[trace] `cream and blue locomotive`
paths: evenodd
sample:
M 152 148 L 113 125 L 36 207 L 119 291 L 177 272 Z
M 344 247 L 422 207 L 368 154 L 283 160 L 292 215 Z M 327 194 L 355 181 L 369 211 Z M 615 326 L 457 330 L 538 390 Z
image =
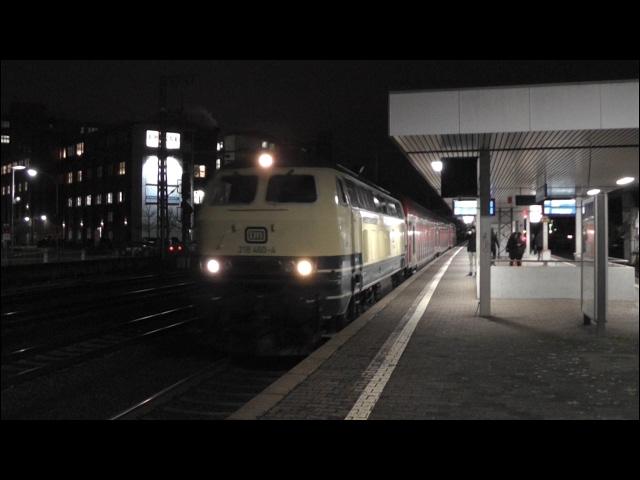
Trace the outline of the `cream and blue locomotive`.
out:
M 201 277 L 217 291 L 221 306 L 212 319 L 217 325 L 222 337 L 232 337 L 230 349 L 257 350 L 255 342 L 266 342 L 268 348 L 283 349 L 312 345 L 324 328 L 333 324 L 342 324 L 357 311 L 360 304 L 373 298 L 383 281 L 396 281 L 404 275 L 407 249 L 406 223 L 402 204 L 387 192 L 340 166 L 279 166 L 269 154 L 264 154 L 256 166 L 221 169 L 208 187 L 197 220 L 198 243 Z

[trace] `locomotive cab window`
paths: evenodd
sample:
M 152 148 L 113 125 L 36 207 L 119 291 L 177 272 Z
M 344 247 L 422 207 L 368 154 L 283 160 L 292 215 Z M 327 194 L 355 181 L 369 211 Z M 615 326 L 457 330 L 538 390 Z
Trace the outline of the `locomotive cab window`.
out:
M 257 189 L 258 177 L 254 175 L 232 175 L 224 176 L 215 180 L 212 186 L 210 197 L 211 198 L 210 205 L 247 204 L 251 203 L 255 198 Z
M 317 199 L 317 195 L 315 181 L 313 175 L 273 175 L 269 180 L 266 197 L 266 202 L 287 203 L 314 203 Z

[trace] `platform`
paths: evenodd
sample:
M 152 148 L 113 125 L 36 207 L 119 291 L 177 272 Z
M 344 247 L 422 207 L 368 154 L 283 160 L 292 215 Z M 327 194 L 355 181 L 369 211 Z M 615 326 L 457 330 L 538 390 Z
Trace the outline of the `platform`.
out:
M 475 279 L 468 276 L 468 261 L 465 250 L 458 247 L 446 253 L 406 281 L 301 363 L 232 415 L 232 419 L 638 419 L 638 299 L 632 302 L 611 302 L 605 335 L 597 334 L 594 326 L 583 326 L 579 300 L 494 299 L 491 318 L 477 317 L 478 300 L 475 295 Z

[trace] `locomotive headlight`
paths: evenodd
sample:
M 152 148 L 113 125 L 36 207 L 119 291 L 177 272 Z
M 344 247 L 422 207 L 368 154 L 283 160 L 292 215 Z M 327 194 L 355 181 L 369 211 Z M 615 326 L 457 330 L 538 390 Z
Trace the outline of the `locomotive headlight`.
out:
M 272 155 L 268 153 L 263 153 L 259 156 L 258 161 L 259 165 L 263 168 L 268 168 L 272 166 L 274 161 L 274 159 Z
M 207 261 L 206 266 L 207 269 L 209 273 L 215 274 L 219 272 L 220 270 L 220 262 L 214 259 L 211 259 Z
M 299 260 L 296 265 L 296 269 L 299 274 L 304 277 L 308 276 L 312 273 L 313 269 L 313 267 L 312 263 L 308 260 Z

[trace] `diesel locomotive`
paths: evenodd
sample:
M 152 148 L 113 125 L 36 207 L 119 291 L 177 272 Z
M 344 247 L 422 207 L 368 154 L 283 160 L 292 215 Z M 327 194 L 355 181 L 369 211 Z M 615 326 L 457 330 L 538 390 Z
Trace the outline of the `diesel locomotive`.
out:
M 412 201 L 396 199 L 388 192 L 341 166 L 279 166 L 269 154 L 263 154 L 256 166 L 228 167 L 221 169 L 207 188 L 197 220 L 200 278 L 210 284 L 215 295 L 214 310 L 209 316 L 210 325 L 222 349 L 234 351 L 304 353 L 315 344 L 323 330 L 339 328 L 357 315 L 362 305 L 376 300 L 384 282 L 394 286 L 403 278 L 455 244 L 455 225 L 438 220 Z

